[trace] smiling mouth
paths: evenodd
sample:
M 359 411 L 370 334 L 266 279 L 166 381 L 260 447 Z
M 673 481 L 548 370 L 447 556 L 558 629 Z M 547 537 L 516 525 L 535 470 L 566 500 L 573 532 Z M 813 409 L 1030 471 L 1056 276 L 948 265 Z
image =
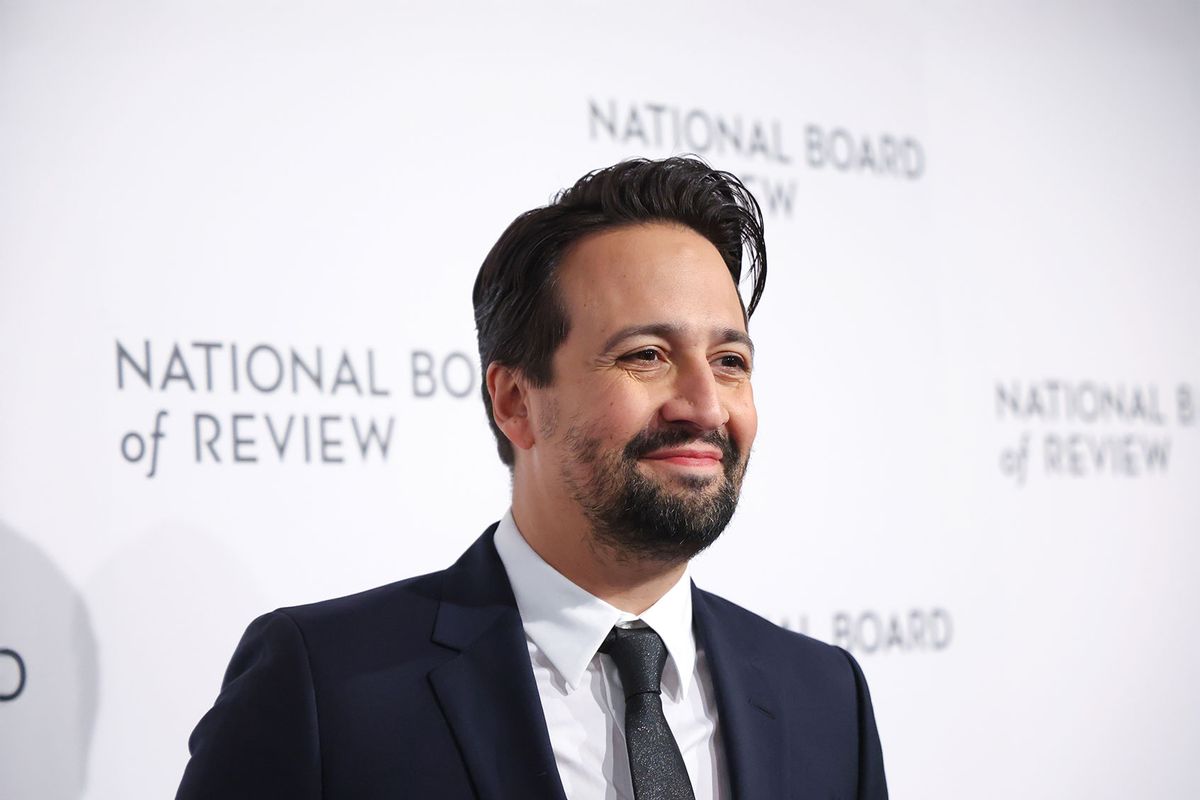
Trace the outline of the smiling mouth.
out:
M 723 462 L 722 452 L 702 449 L 685 449 L 681 448 L 654 452 L 641 456 L 644 460 L 689 467 L 721 467 Z

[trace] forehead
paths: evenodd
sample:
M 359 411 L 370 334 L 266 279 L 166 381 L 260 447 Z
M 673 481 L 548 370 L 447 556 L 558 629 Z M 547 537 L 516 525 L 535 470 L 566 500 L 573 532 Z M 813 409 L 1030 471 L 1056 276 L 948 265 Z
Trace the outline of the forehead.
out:
M 570 322 L 569 340 L 579 335 L 604 337 L 617 329 L 631 325 L 670 324 L 682 329 L 732 329 L 745 332 L 743 313 L 733 278 L 719 252 L 707 239 L 689 228 L 663 223 L 647 223 L 611 229 L 582 238 L 565 254 L 558 272 L 559 292 Z

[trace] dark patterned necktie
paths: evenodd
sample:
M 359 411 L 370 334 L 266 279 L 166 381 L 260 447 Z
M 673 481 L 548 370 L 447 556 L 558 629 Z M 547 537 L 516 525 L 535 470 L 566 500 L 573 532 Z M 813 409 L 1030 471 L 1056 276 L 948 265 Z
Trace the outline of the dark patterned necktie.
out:
M 635 800 L 695 800 L 692 788 L 680 751 L 665 718 L 660 693 L 661 676 L 667 657 L 666 645 L 653 629 L 646 627 L 630 629 L 614 628 L 601 646 L 600 652 L 608 654 L 615 662 L 626 698 L 625 715 L 625 733 Z

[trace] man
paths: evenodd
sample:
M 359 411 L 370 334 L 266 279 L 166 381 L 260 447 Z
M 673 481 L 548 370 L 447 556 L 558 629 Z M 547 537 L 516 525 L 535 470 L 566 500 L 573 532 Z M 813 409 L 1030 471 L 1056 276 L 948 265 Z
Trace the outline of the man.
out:
M 548 205 L 514 220 L 485 259 L 473 290 L 486 403 L 502 460 L 513 470 L 512 509 L 447 570 L 325 603 L 276 611 L 253 622 L 234 655 L 221 694 L 195 731 L 179 798 L 775 798 L 886 798 L 882 758 L 866 683 L 849 653 L 784 630 L 689 583 L 687 561 L 716 538 L 732 516 L 757 426 L 751 387 L 754 354 L 746 324 L 764 289 L 766 263 L 759 206 L 736 179 L 690 158 L 624 162 L 586 176 Z M 753 282 L 748 306 L 738 294 L 744 259 Z

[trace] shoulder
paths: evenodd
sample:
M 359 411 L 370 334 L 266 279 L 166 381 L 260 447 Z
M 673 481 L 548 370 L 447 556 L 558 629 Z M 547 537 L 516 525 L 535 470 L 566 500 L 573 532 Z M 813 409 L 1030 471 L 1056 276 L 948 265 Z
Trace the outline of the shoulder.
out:
M 447 605 L 475 608 L 492 603 L 511 602 L 511 591 L 492 542 L 493 525 L 484 532 L 453 565 L 444 570 L 421 575 L 346 596 L 308 604 L 279 608 L 254 624 L 270 619 L 275 627 L 290 627 L 312 658 L 323 661 L 330 659 L 340 663 L 359 661 L 366 665 L 377 664 L 384 660 L 398 663 L 444 652 L 433 641 L 440 614 L 445 613 Z
M 767 648 L 810 654 L 823 658 L 833 657 L 840 649 L 798 632 L 784 628 L 749 610 L 718 595 L 697 588 L 694 593 L 697 608 L 706 611 L 727 630 L 749 641 L 754 641 Z
M 279 608 L 262 616 L 251 625 L 278 630 L 289 629 L 288 635 L 297 639 L 312 661 L 334 658 L 340 661 L 400 647 L 411 648 L 415 643 L 428 642 L 435 623 L 445 570 L 415 577 L 345 596 L 306 604 Z
M 786 629 L 753 612 L 724 598 L 696 588 L 694 596 L 697 611 L 701 617 L 707 615 L 716 640 L 711 643 L 715 646 L 731 645 L 744 653 L 753 654 L 757 662 L 766 667 L 803 673 L 808 678 L 835 682 L 843 688 L 851 688 L 858 680 L 859 670 L 852 656 L 842 648 L 820 641 L 802 633 Z
M 341 631 L 362 626 L 383 625 L 393 635 L 406 633 L 415 627 L 428 632 L 442 602 L 447 600 L 468 605 L 482 604 L 511 596 L 506 577 L 492 541 L 495 523 L 484 531 L 453 565 L 445 569 L 406 579 L 346 596 L 313 603 L 281 608 L 272 613 L 288 617 L 303 631 Z
M 340 597 L 304 604 L 279 608 L 273 614 L 281 615 L 290 619 L 298 626 L 305 629 L 316 626 L 335 626 L 376 617 L 393 618 L 400 612 L 405 612 L 405 617 L 422 609 L 433 609 L 437 604 L 445 574 L 444 570 L 399 581 Z
M 861 669 L 848 651 L 779 626 L 723 598 L 694 589 L 694 604 L 698 633 L 712 651 L 709 659 L 723 672 L 726 690 L 734 686 L 760 694 L 762 701 L 779 710 L 779 717 L 787 722 L 791 743 L 801 753 L 817 754 L 826 776 L 838 784 L 847 775 L 853 776 L 857 790 L 845 794 L 865 798 L 887 798 L 880 743 L 869 691 Z

